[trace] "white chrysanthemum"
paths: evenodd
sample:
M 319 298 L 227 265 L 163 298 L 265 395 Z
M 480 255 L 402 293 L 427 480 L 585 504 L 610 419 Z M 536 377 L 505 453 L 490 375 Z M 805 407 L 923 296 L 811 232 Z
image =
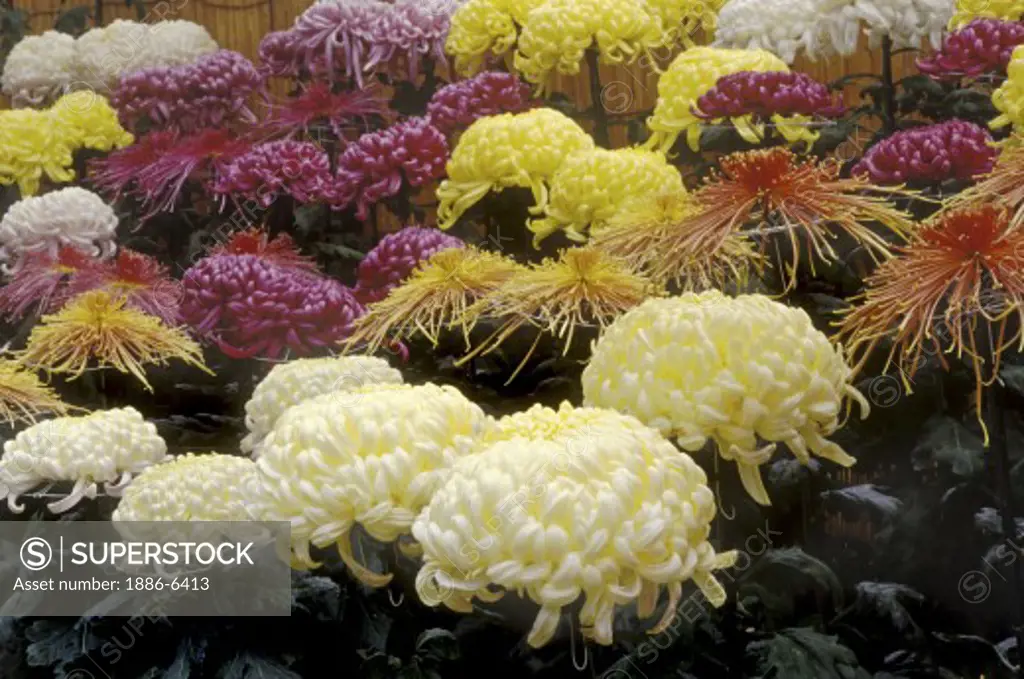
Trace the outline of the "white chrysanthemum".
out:
M 944 31 L 955 13 L 955 0 L 857 0 L 854 4 L 854 13 L 863 24 L 864 31 L 869 37 L 869 46 L 875 48 L 880 45 L 883 37 L 887 35 L 892 39 L 893 47 L 897 49 L 921 47 L 925 42 L 935 49 L 941 48 Z
M 0 222 L 0 262 L 9 262 L 28 252 L 46 252 L 55 257 L 62 246 L 72 246 L 101 257 L 108 257 L 114 252 L 118 218 L 113 209 L 97 194 L 78 187 L 68 187 L 39 196 L 26 198 L 13 204 Z
M 839 417 L 848 396 L 860 403 L 863 418 L 868 414 L 868 402 L 850 385 L 851 373 L 840 348 L 832 346 L 803 310 L 786 306 L 759 294 L 730 298 L 717 291 L 647 301 L 617 319 L 595 344 L 592 357 L 582 376 L 585 404 L 628 412 L 668 436 L 674 436 L 685 450 L 698 451 L 712 438 L 724 460 L 736 460 L 745 489 L 759 504 L 770 504 L 758 467 L 770 459 L 778 442 L 785 443 L 801 463 L 808 464 L 812 453 L 847 467 L 856 461 L 827 438 L 841 426 Z
M 494 442 L 479 453 L 456 463 L 450 476 L 416 520 L 412 534 L 423 549 L 423 565 L 415 580 L 418 594 L 427 605 L 443 604 L 458 612 L 472 612 L 472 599 L 493 603 L 507 591 L 515 591 L 542 606 L 527 639 L 532 647 L 544 646 L 555 633 L 563 608 L 585 597 L 578 616 L 585 635 L 600 644 L 611 644 L 615 607 L 637 602 L 638 617 L 647 618 L 654 612 L 662 586 L 667 587 L 670 601 L 654 634 L 672 622 L 685 580 L 693 580 L 716 607 L 727 597 L 712 571 L 733 565 L 735 553 L 717 554 L 707 540 L 717 507 L 703 470 L 662 436 L 630 416 L 599 409 L 577 409 L 563 403 L 559 411 L 538 407 L 501 421 L 487 439 Z
M 491 422 L 481 409 L 451 386 L 384 385 L 356 390 L 362 397 L 343 404 L 334 393 L 321 395 L 290 408 L 277 422 L 272 432 L 264 439 L 258 464 L 262 489 L 254 495 L 254 512 L 264 521 L 290 521 L 294 567 L 315 567 L 309 552 L 310 544 L 322 548 L 335 543 L 343 560 L 355 576 L 370 586 L 383 586 L 392 579 L 369 571 L 354 559 L 349 533 L 356 524 L 380 542 L 393 542 L 408 533 L 417 513 L 424 507 L 458 458 L 472 453 L 478 439 Z
M 192 64 L 203 56 L 217 51 L 220 48 L 203 25 L 183 20 L 173 20 L 154 23 L 149 27 L 147 48 L 140 57 L 139 68 L 160 67 L 172 67 Z
M 245 407 L 245 422 L 249 433 L 241 443 L 242 451 L 253 455 L 254 459 L 259 457 L 259 445 L 281 415 L 290 407 L 325 393 L 338 392 L 339 406 L 348 405 L 361 398 L 360 394 L 350 395 L 351 391 L 378 384 L 399 384 L 403 382 L 402 374 L 381 358 L 367 356 L 341 356 L 337 357 L 299 359 L 276 365 L 256 387 Z
M 103 484 L 108 494 L 117 495 L 136 473 L 165 459 L 167 447 L 153 424 L 148 422 L 132 407 L 96 412 L 82 417 L 62 417 L 38 423 L 22 431 L 12 440 L 6 442 L 0 464 L 0 499 L 6 498 L 10 509 L 15 512 L 22 512 L 24 507 L 16 502 L 19 496 L 40 485 L 53 482 L 71 481 L 75 483 L 73 490 L 66 498 L 47 505 L 55 514 L 72 508 L 84 497 L 92 498 L 96 496 L 99 484 Z
M 118 19 L 105 26 L 91 29 L 78 37 L 75 43 L 75 64 L 77 85 L 105 93 L 113 89 L 122 75 L 137 70 L 149 45 L 149 26 L 138 22 Z
M 51 30 L 37 36 L 25 37 L 14 46 L 5 60 L 0 81 L 3 93 L 9 97 L 14 107 L 40 107 L 50 104 L 68 89 L 75 77 L 75 57 L 74 38 L 64 33 Z

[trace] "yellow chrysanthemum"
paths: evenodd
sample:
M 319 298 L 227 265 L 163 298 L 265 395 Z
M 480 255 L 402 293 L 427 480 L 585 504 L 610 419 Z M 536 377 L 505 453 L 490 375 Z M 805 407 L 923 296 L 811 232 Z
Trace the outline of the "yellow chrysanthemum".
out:
M 699 451 L 711 438 L 723 459 L 736 461 L 745 489 L 759 504 L 770 505 L 758 468 L 772 457 L 777 442 L 785 443 L 801 463 L 808 464 L 812 453 L 846 467 L 856 462 L 836 444 L 825 439 L 840 427 L 840 413 L 848 396 L 861 404 L 862 418 L 867 416 L 868 404 L 850 383 L 852 373 L 840 348 L 833 347 L 803 310 L 786 306 L 762 295 L 743 295 L 732 299 L 716 291 L 647 301 L 614 322 L 595 345 L 593 355 L 582 376 L 585 404 L 627 412 L 676 440 L 686 451 Z
M 1000 115 L 989 122 L 989 128 L 996 129 L 1011 125 L 1021 130 L 1024 125 L 1024 46 L 1018 46 L 1013 51 L 1008 68 L 1008 77 L 999 88 L 994 91 L 991 98 L 994 106 L 999 111 Z
M 389 366 L 385 360 L 368 356 L 342 356 L 323 358 L 303 358 L 274 366 L 255 388 L 252 396 L 245 406 L 245 423 L 249 433 L 241 443 L 241 450 L 258 458 L 259 446 L 263 439 L 272 429 L 278 418 L 289 408 L 311 398 L 328 393 L 339 392 L 339 403 L 350 403 L 358 397 L 348 394 L 363 387 L 379 384 L 399 384 L 403 382 L 402 374 Z
M 44 483 L 72 481 L 76 484 L 67 497 L 47 505 L 52 512 L 59 513 L 74 507 L 83 497 L 94 498 L 98 492 L 98 484 L 103 484 L 107 493 L 116 494 L 130 482 L 133 475 L 165 459 L 166 445 L 153 424 L 145 421 L 137 410 L 130 407 L 96 412 L 83 417 L 62 417 L 40 422 L 22 431 L 12 440 L 4 444 L 4 453 L 0 461 L 0 499 L 6 499 L 11 510 L 19 513 L 25 508 L 16 502 L 19 496 Z
M 667 38 L 671 43 L 690 48 L 694 46 L 693 36 L 701 30 L 709 39 L 713 34 L 717 24 L 717 13 L 727 0 L 647 0 L 648 10 L 659 18 Z
M 549 199 L 544 211 L 545 217 L 528 221 L 527 227 L 534 235 L 535 248 L 545 238 L 559 229 L 564 229 L 569 238 L 576 241 L 586 241 L 588 228 L 598 228 L 618 211 L 622 203 L 631 198 L 685 190 L 679 171 L 668 163 L 661 153 L 635 148 L 611 150 L 595 148 L 573 154 L 568 157 L 552 178 Z
M 0 421 L 10 425 L 21 423 L 31 424 L 36 422 L 37 416 L 49 413 L 65 415 L 70 409 L 51 388 L 42 383 L 34 373 L 27 371 L 17 362 L 0 358 Z
M 58 128 L 69 145 L 75 148 L 85 148 L 102 151 L 108 151 L 130 145 L 135 138 L 121 126 L 116 112 L 106 98 L 91 91 L 84 90 L 70 93 L 63 96 L 47 111 L 49 124 Z
M 658 97 L 654 112 L 647 122 L 652 134 L 646 145 L 666 151 L 671 148 L 680 134 L 686 134 L 687 142 L 692 150 L 698 150 L 702 121 L 692 111 L 699 98 L 713 87 L 722 76 L 744 71 L 754 71 L 758 72 L 777 71 L 788 72 L 789 68 L 782 60 L 766 50 L 749 50 L 706 47 L 697 47 L 679 54 L 660 77 L 658 83 Z
M 427 504 L 457 459 L 473 452 L 478 439 L 491 424 L 487 415 L 452 386 L 422 385 L 388 385 L 358 389 L 361 398 L 345 406 L 332 394 L 320 395 L 286 411 L 263 442 L 261 456 L 256 463 L 261 479 L 260 490 L 252 497 L 254 513 L 264 521 L 290 521 L 294 568 L 311 568 L 317 565 L 310 556 L 310 544 L 320 548 L 336 544 L 341 558 L 357 578 L 371 586 L 385 586 L 392 577 L 371 572 L 354 558 L 349 533 L 358 524 L 375 539 L 389 544 L 408 534 L 416 515 Z
M 956 0 L 956 12 L 949 24 L 949 29 L 954 30 L 962 27 L 975 19 L 982 18 L 990 18 L 1014 21 L 1021 19 L 1024 14 L 1024 0 Z
M 19 359 L 23 364 L 49 372 L 70 374 L 72 379 L 79 377 L 87 368 L 90 358 L 96 358 L 100 368 L 110 366 L 121 372 L 134 374 L 149 391 L 153 389 L 145 377 L 143 364 L 166 365 L 174 357 L 211 374 L 203 362 L 201 348 L 179 329 L 166 326 L 157 318 L 124 306 L 125 298 L 115 298 L 103 291 L 91 291 L 74 298 L 55 314 L 43 316 L 39 325 L 33 328 L 24 351 L 20 353 Z
M 572 119 L 553 109 L 538 108 L 518 114 L 501 114 L 478 119 L 461 135 L 447 165 L 447 177 L 437 190 L 438 206 L 438 227 L 449 229 L 462 214 L 491 191 L 512 187 L 531 188 L 536 205 L 535 211 L 539 213 L 547 203 L 547 184 L 568 155 L 578 151 L 593 149 L 593 139 Z
M 72 147 L 62 130 L 54 126 L 43 112 L 31 109 L 0 111 L 0 186 L 16 184 L 23 198 L 37 194 L 44 174 L 51 182 L 66 182 L 74 179 Z
M 717 554 L 707 540 L 717 507 L 703 470 L 656 432 L 631 417 L 600 409 L 575 409 L 564 403 L 558 412 L 538 406 L 512 418 L 481 453 L 456 461 L 450 476 L 416 520 L 411 531 L 423 550 L 423 565 L 416 579 L 417 592 L 425 604 L 471 613 L 473 599 L 495 602 L 506 592 L 516 592 L 542 606 L 526 642 L 540 648 L 552 639 L 564 609 L 584 597 L 578 616 L 584 635 L 602 645 L 612 644 L 615 608 L 635 602 L 641 619 L 653 615 L 662 586 L 667 588 L 670 599 L 663 618 L 650 633 L 663 631 L 674 618 L 684 582 L 692 579 L 715 607 L 724 604 L 726 593 L 712 572 L 733 565 L 736 552 Z
M 518 34 L 517 27 L 510 14 L 503 5 L 508 4 L 503 0 L 469 0 L 455 11 L 452 16 L 445 46 L 446 52 L 454 57 L 455 71 L 465 76 L 472 76 L 481 70 L 488 52 L 498 55 L 508 52 L 515 44 Z

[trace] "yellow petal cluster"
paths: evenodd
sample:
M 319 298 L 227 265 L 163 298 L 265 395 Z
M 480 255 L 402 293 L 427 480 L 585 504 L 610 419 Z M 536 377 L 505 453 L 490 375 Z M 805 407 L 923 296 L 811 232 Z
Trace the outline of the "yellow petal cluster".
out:
M 447 177 L 438 188 L 438 227 L 449 229 L 461 215 L 491 191 L 512 187 L 531 188 L 538 213 L 547 203 L 547 185 L 566 157 L 575 152 L 594 148 L 594 141 L 576 122 L 554 109 L 539 108 L 517 114 L 502 114 L 480 118 L 468 127 L 460 137 L 447 166 Z
M 668 163 L 662 153 L 636 148 L 627 148 L 612 150 L 594 148 L 568 157 L 552 178 L 549 199 L 544 209 L 545 217 L 528 221 L 528 227 L 534 234 L 534 246 L 559 229 L 564 229 L 568 237 L 576 241 L 586 241 L 588 228 L 598 228 L 614 215 L 625 201 L 633 198 L 677 191 L 685 191 L 679 171 Z
M 544 0 L 470 0 L 457 9 L 452 16 L 445 46 L 446 52 L 453 56 L 456 71 L 465 76 L 474 75 L 482 69 L 487 54 L 500 55 L 512 49 L 518 37 L 518 27 L 531 9 L 542 4 Z
M 341 356 L 321 358 L 303 358 L 276 365 L 257 385 L 245 407 L 245 423 L 249 433 L 241 442 L 241 450 L 258 458 L 260 444 L 279 418 L 289 408 L 321 394 L 339 392 L 339 405 L 351 404 L 361 396 L 348 393 L 364 387 L 380 384 L 399 384 L 403 382 L 401 373 L 388 365 L 384 359 L 368 356 Z
M 1008 76 L 1001 86 L 992 93 L 992 103 L 1001 114 L 989 122 L 989 126 L 993 129 L 997 129 L 1011 125 L 1019 131 L 1024 129 L 1024 45 L 1014 48 L 1007 71 Z
M 663 585 L 670 594 L 665 616 L 651 633 L 664 629 L 673 620 L 684 582 L 692 579 L 715 607 L 723 604 L 727 595 L 712 572 L 733 565 L 735 553 L 716 554 L 707 539 L 717 506 L 702 469 L 663 437 L 634 418 L 602 409 L 574 408 L 564 403 L 558 411 L 538 406 L 498 422 L 482 452 L 456 462 L 450 476 L 413 524 L 413 535 L 423 548 L 423 564 L 415 583 L 422 602 L 471 613 L 473 599 L 490 603 L 513 591 L 541 606 L 527 640 L 532 647 L 541 647 L 552 639 L 564 609 L 584 597 L 578 616 L 584 635 L 600 644 L 612 644 L 615 608 L 636 602 L 640 618 L 652 616 Z
M 188 453 L 166 459 L 163 463 L 148 467 L 126 487 L 112 517 L 113 522 L 137 521 L 142 522 L 171 521 L 177 522 L 196 521 L 251 521 L 255 518 L 248 508 L 249 496 L 258 486 L 258 477 L 255 463 L 247 458 L 216 453 L 200 454 Z
M 869 405 L 850 383 L 851 371 L 840 348 L 832 346 L 803 310 L 786 306 L 762 295 L 742 295 L 732 299 L 715 290 L 648 301 L 617 319 L 595 344 L 592 357 L 582 376 L 585 404 L 627 412 L 676 440 L 687 451 L 699 451 L 711 438 L 723 459 L 736 461 L 745 489 L 759 504 L 770 504 L 758 467 L 769 461 L 778 443 L 785 443 L 801 463 L 808 464 L 812 453 L 846 467 L 856 461 L 827 438 L 841 426 L 840 417 L 847 396 L 857 401 L 865 418 Z
M 658 97 L 653 115 L 648 119 L 647 124 L 652 133 L 647 145 L 657 147 L 665 151 L 671 148 L 680 134 L 684 134 L 691 149 L 698 150 L 702 121 L 692 111 L 699 98 L 713 87 L 721 77 L 744 71 L 766 72 L 771 71 L 789 72 L 788 66 L 774 54 L 765 50 L 749 50 L 706 47 L 697 47 L 686 51 L 677 56 L 658 80 Z
M 41 382 L 36 374 L 26 370 L 15 361 L 0 358 L 0 422 L 9 425 L 20 423 L 35 424 L 37 416 L 46 413 L 66 414 L 69 408 L 54 390 Z
M 254 512 L 264 521 L 290 521 L 294 567 L 302 568 L 316 567 L 310 555 L 310 544 L 321 548 L 336 544 L 341 557 L 355 576 L 370 586 L 384 586 L 392 577 L 375 574 L 357 562 L 352 552 L 349 533 L 357 524 L 375 539 L 388 544 L 409 533 L 413 520 L 433 495 L 457 459 L 472 453 L 477 441 L 492 421 L 454 387 L 429 384 L 418 386 L 392 384 L 365 388 L 352 392 L 362 397 L 344 404 L 333 394 L 320 395 L 286 411 L 263 442 L 257 466 L 262 486 L 253 499 Z
M 949 24 L 949 29 L 954 30 L 963 26 L 978 18 L 989 18 L 1016 21 L 1024 17 L 1024 0 L 956 0 L 955 13 Z
M 105 97 L 90 91 L 77 91 L 62 96 L 48 111 L 52 124 L 63 130 L 64 137 L 72 148 L 84 148 L 101 151 L 108 151 L 130 145 L 134 140 L 133 135 L 121 127 L 117 113 Z
M 161 462 L 166 456 L 166 445 L 153 424 L 145 421 L 136 409 L 129 407 L 102 411 L 79 417 L 62 417 L 40 422 L 22 431 L 12 440 L 5 443 L 3 456 L 0 460 L 0 499 L 6 499 L 11 510 L 19 513 L 25 508 L 17 503 L 19 496 L 44 483 L 71 481 L 76 485 L 66 498 L 49 504 L 49 509 L 56 513 L 71 509 L 83 498 L 97 496 L 98 484 L 104 484 L 106 492 L 113 494 L 119 492 L 132 477 L 151 465 Z
M 647 5 L 650 12 L 659 18 L 669 44 L 674 44 L 689 48 L 694 46 L 693 35 L 702 30 L 707 36 L 713 35 L 717 22 L 717 14 L 727 0 L 647 0 Z

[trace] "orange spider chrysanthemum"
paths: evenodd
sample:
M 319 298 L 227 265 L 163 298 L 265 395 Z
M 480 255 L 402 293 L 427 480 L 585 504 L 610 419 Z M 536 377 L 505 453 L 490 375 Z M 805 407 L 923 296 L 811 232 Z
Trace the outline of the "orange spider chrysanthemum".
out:
M 52 373 L 67 373 L 73 380 L 86 371 L 91 358 L 96 358 L 100 368 L 110 366 L 121 372 L 134 374 L 148 390 L 153 391 L 144 374 L 143 364 L 165 365 L 174 357 L 213 375 L 204 364 L 200 347 L 179 329 L 165 325 L 156 317 L 125 307 L 125 297 L 113 297 L 107 292 L 98 290 L 88 292 L 72 299 L 58 313 L 42 317 L 40 324 L 33 328 L 25 349 L 17 356 L 22 364 Z
M 952 208 L 967 204 L 976 204 L 995 199 L 1006 204 L 1013 212 L 1011 220 L 1012 229 L 1024 224 L 1024 142 L 1024 137 L 1014 136 L 1003 146 L 995 165 L 990 173 L 978 178 L 977 183 L 949 199 L 947 204 Z
M 60 415 L 65 415 L 74 408 L 65 404 L 55 392 L 40 381 L 38 377 L 15 361 L 0 359 L 0 421 L 13 426 L 19 423 L 34 424 L 38 415 L 53 413 Z
M 844 234 L 863 247 L 875 261 L 890 256 L 890 244 L 864 222 L 876 222 L 903 240 L 914 226 L 911 217 L 888 202 L 886 197 L 917 195 L 900 187 L 878 187 L 861 178 L 840 178 L 840 164 L 833 160 L 820 161 L 800 159 L 788 149 L 779 147 L 731 154 L 721 161 L 721 171 L 714 174 L 695 194 L 695 200 L 705 208 L 690 224 L 696 235 L 703 232 L 708 242 L 720 241 L 752 221 L 760 224 L 760 234 L 782 233 L 787 237 L 791 251 L 785 274 L 792 287 L 799 264 L 801 243 L 806 242 L 816 256 L 827 263 L 840 258 L 830 242 Z
M 943 354 L 955 352 L 958 358 L 967 355 L 975 372 L 978 420 L 985 429 L 981 414 L 981 391 L 997 378 L 1002 352 L 1022 339 L 1021 324 L 1024 320 L 1024 230 L 1012 229 L 1009 211 L 998 205 L 960 207 L 934 216 L 905 248 L 898 248 L 898 256 L 882 264 L 866 281 L 867 288 L 840 323 L 840 337 L 847 343 L 852 357 L 859 357 L 854 368 L 859 371 L 873 349 L 885 338 L 893 341 L 884 369 L 896 362 L 909 393 L 911 379 L 927 355 L 935 355 L 945 369 L 948 365 Z M 988 324 L 988 346 L 979 345 L 979 324 Z
M 207 256 L 226 255 L 258 255 L 279 265 L 316 271 L 317 267 L 316 263 L 310 258 L 301 254 L 289 234 L 283 233 L 271 239 L 266 230 L 258 227 L 253 227 L 249 229 L 233 232 L 228 240 L 211 248 Z

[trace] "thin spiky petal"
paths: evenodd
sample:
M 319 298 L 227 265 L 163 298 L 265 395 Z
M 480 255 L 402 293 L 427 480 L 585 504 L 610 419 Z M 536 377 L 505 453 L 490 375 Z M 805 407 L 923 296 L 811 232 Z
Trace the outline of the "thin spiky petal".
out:
M 62 247 L 55 258 L 44 252 L 27 254 L 19 261 L 18 266 L 10 281 L 0 289 L 0 315 L 16 320 L 24 317 L 30 312 L 46 312 L 58 308 L 69 298 L 69 281 L 75 280 L 84 272 L 97 265 L 97 260 L 90 253 L 70 247 Z
M 49 414 L 66 415 L 71 410 L 80 410 L 63 402 L 53 389 L 43 384 L 35 374 L 26 370 L 15 361 L 0 358 L 0 421 L 12 426 L 18 424 L 34 424 L 40 415 Z
M 271 239 L 267 231 L 259 226 L 233 232 L 226 241 L 213 246 L 208 252 L 207 256 L 228 255 L 256 255 L 277 265 L 292 268 L 302 269 L 314 272 L 318 271 L 316 263 L 312 258 L 301 254 L 290 235 L 282 233 Z
M 270 105 L 268 118 L 261 125 L 267 133 L 291 138 L 297 134 L 307 132 L 320 121 L 325 121 L 337 137 L 343 138 L 346 125 L 356 121 L 365 121 L 369 116 L 384 115 L 387 111 L 387 106 L 379 91 L 373 86 L 336 93 L 332 92 L 330 83 L 321 82 L 306 86 L 299 95 Z
M 981 204 L 994 200 L 1003 202 L 1013 211 L 1011 217 L 1011 228 L 1018 228 L 1024 221 L 1024 137 L 1014 136 L 1004 142 L 1000 154 L 992 171 L 978 178 L 977 183 L 949 199 L 947 203 L 947 208 L 955 208 L 970 204 Z
M 68 286 L 69 297 L 93 290 L 103 289 L 115 296 L 125 296 L 127 306 L 159 318 L 165 323 L 173 325 L 176 321 L 182 292 L 180 284 L 169 276 L 167 267 L 153 258 L 129 249 L 122 249 L 114 260 L 97 263 L 73 276 Z

